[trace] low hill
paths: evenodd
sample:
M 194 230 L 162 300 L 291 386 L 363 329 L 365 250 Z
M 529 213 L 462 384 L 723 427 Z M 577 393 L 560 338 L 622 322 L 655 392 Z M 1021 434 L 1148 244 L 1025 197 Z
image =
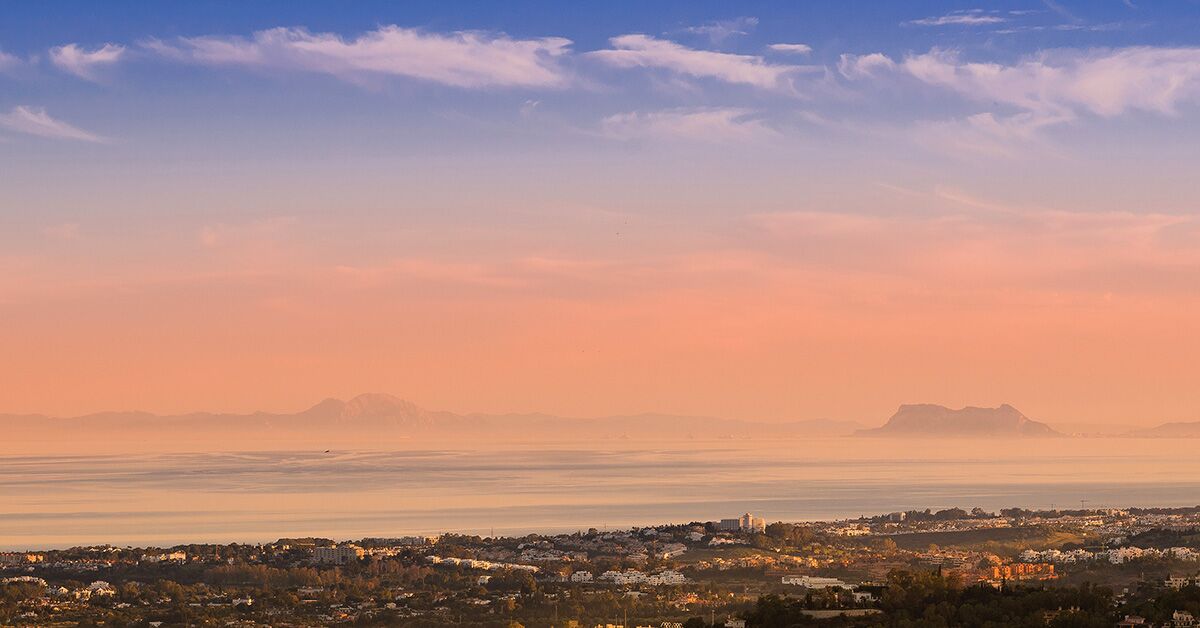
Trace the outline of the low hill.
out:
M 1127 436 L 1141 438 L 1200 438 L 1200 422 L 1170 422 L 1151 428 L 1132 431 L 1126 434 Z
M 1056 437 L 1063 435 L 1046 424 L 1030 419 L 1008 403 L 995 408 L 968 407 L 953 409 L 934 404 L 910 404 L 900 406 L 896 413 L 881 427 L 859 431 L 855 435 L 874 437 L 940 437 L 971 438 L 976 437 L 999 438 Z

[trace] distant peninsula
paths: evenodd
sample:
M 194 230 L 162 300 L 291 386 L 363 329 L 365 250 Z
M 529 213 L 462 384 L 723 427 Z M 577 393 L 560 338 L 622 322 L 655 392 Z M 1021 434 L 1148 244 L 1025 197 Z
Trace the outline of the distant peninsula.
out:
M 934 404 L 907 404 L 901 406 L 884 425 L 877 428 L 860 430 L 854 435 L 864 437 L 950 437 L 973 438 L 983 437 L 996 438 L 1031 438 L 1060 437 L 1064 435 L 1046 424 L 1030 419 L 1011 405 L 1005 404 L 995 408 L 973 407 L 954 409 Z

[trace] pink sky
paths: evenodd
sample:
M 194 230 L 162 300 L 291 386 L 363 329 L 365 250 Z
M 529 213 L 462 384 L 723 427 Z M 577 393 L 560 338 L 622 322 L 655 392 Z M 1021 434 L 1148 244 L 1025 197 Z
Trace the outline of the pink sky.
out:
M 865 195 L 895 207 L 922 207 L 884 217 L 808 210 L 767 212 L 706 219 L 682 231 L 672 221 L 616 212 L 574 210 L 565 225 L 546 217 L 536 230 L 517 233 L 500 226 L 398 230 L 358 239 L 302 217 L 206 226 L 174 238 L 138 238 L 135 249 L 96 268 L 77 251 L 114 245 L 67 226 L 47 231 L 42 253 L 5 258 L 6 326 L 0 349 L 12 359 L 0 364 L 0 408 L 68 414 L 110 409 L 187 410 L 294 410 L 326 397 L 388 391 L 432 408 L 460 411 L 544 411 L 572 415 L 657 411 L 775 420 L 832 418 L 879 422 L 902 402 L 990 405 L 1008 402 L 1041 420 L 1150 423 L 1195 419 L 1194 356 L 1200 355 L 1200 258 L 1197 221 L 1186 214 L 1067 211 L 984 200 L 957 189 L 873 186 Z
M 831 418 L 879 424 L 901 403 L 1011 405 L 1042 421 L 1148 424 L 1200 420 L 1200 185 L 1200 53 L 1190 15 L 1167 8 L 1080 4 L 1070 18 L 1053 11 L 1010 11 L 964 25 L 961 12 L 892 5 L 850 15 L 840 4 L 779 3 L 758 16 L 698 15 L 712 6 L 657 6 L 603 19 L 484 8 L 450 17 L 415 5 L 341 20 L 299 2 L 270 17 L 241 7 L 180 30 L 171 13 L 143 7 L 138 21 L 107 15 L 92 41 L 76 41 L 94 25 L 80 14 L 31 31 L 32 9 L 0 26 L 0 411 L 76 414 L 119 408 L 160 412 L 296 410 L 326 397 L 385 391 L 426 407 L 464 412 L 543 411 L 566 415 L 660 412 L 771 420 Z

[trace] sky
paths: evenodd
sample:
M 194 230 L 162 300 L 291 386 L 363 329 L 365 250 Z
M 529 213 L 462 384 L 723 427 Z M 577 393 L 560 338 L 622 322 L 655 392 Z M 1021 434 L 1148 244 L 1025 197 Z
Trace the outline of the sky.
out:
M 105 410 L 294 411 L 326 397 L 385 391 L 438 410 L 491 412 L 542 411 L 574 416 L 663 411 L 772 421 L 828 418 L 880 423 L 900 404 L 1010 405 L 1045 421 L 1142 424 L 1200 419 L 1200 2 L 1030 0 L 1000 4 L 944 2 L 615 2 L 585 5 L 548 2 L 78 2 L 6 3 L 0 16 L 0 411 L 69 415 Z

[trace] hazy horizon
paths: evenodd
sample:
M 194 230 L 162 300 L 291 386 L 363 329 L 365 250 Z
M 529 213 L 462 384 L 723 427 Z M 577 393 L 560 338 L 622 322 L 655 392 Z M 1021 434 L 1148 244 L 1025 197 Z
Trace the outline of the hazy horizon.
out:
M 154 545 L 201 542 L 257 542 L 292 536 L 316 536 L 341 539 L 455 532 L 486 534 L 491 527 L 502 532 L 567 531 L 712 520 L 751 511 L 775 521 L 812 521 L 913 509 L 962 507 L 1051 509 L 1075 507 L 1082 498 L 1093 508 L 1144 506 L 1195 506 L 1200 500 L 1194 442 L 1174 440 L 1052 440 L 927 442 L 892 443 L 824 437 L 799 447 L 793 442 L 701 441 L 538 443 L 480 446 L 447 443 L 325 451 L 321 449 L 203 453 L 149 451 L 131 455 L 66 454 L 0 457 L 0 496 L 8 508 L 0 523 L 0 547 L 29 548 L 99 543 Z
M 1113 0 L 822 2 L 679 0 L 610 3 L 279 0 L 164 2 L 60 0 L 3 4 L 0 26 L 0 546 L 260 539 L 297 534 L 374 536 L 435 530 L 545 530 L 718 517 L 752 510 L 777 521 L 949 506 L 1042 507 L 1057 503 L 1188 506 L 1200 503 L 1200 361 L 1200 4 Z M 1102 515 L 1108 540 L 1162 521 Z M 387 556 L 399 575 L 433 568 L 413 557 Z M 1051 535 L 1058 547 L 1093 535 L 1090 521 L 1069 536 Z M 277 555 L 279 569 L 317 558 Z M 1172 521 L 1200 522 L 1200 510 Z
M 0 410 L 0 417 L 43 416 L 50 418 L 77 419 L 114 414 L 149 414 L 162 417 L 198 415 L 217 415 L 248 416 L 264 414 L 283 415 L 296 414 L 319 407 L 326 402 L 347 402 L 367 398 L 385 398 L 412 405 L 421 410 L 435 412 L 448 412 L 462 416 L 537 416 L 542 415 L 569 420 L 587 421 L 645 416 L 728 420 L 742 422 L 768 424 L 829 422 L 864 427 L 872 427 L 885 424 L 892 413 L 879 417 L 865 417 L 853 419 L 833 419 L 825 417 L 798 417 L 773 419 L 707 414 L 688 414 L 668 412 L 645 411 L 617 414 L 561 416 L 535 409 L 487 411 L 468 411 L 454 412 L 440 408 L 428 407 L 402 395 L 376 391 L 359 393 L 345 398 L 326 396 L 305 404 L 278 409 L 216 410 L 209 408 L 196 408 L 179 412 L 154 412 L 141 408 L 107 408 L 69 415 L 56 415 L 43 412 L 31 412 L 19 413 Z M 1143 425 L 1135 423 L 1114 423 L 1094 421 L 1072 422 L 1030 417 L 1034 420 L 1052 425 L 1099 427 L 1103 426 L 1129 428 L 1158 426 L 1166 422 L 1149 421 Z M 908 406 L 937 406 L 955 410 L 963 410 L 977 408 L 988 409 L 992 408 L 975 404 L 968 404 L 957 408 L 930 401 L 913 401 L 896 404 L 891 411 Z M 1004 403 L 997 407 L 1017 405 L 1009 403 Z

